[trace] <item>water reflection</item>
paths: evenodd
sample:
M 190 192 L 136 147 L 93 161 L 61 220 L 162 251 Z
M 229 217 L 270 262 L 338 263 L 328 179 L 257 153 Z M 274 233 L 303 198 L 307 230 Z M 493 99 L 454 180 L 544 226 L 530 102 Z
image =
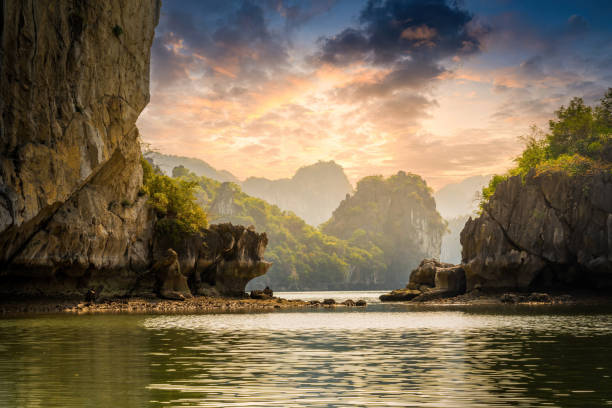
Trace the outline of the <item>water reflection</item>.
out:
M 294 407 L 303 406 L 395 406 L 436 407 L 548 406 L 579 407 L 612 405 L 612 364 L 607 358 L 612 352 L 612 312 L 563 312 L 553 309 L 504 309 L 435 311 L 416 311 L 401 305 L 380 305 L 364 309 L 348 309 L 250 314 L 58 317 L 0 320 L 0 406 L 126 406 L 190 406 L 194 407 L 261 406 Z
M 148 399 L 149 369 L 149 335 L 132 319 L 114 319 L 110 316 L 56 316 L 35 318 L 0 320 L 0 406 L 13 407 L 85 407 L 138 406 Z

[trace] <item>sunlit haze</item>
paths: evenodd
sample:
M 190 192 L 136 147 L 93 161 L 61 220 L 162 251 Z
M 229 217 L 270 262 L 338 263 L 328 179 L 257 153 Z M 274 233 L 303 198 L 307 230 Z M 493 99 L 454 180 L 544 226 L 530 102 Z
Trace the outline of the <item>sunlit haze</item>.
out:
M 533 124 L 545 127 L 554 110 L 574 96 L 583 96 L 588 104 L 597 101 L 612 82 L 610 71 L 612 2 L 522 1 L 489 0 L 396 2 L 343 0 L 191 1 L 165 0 L 153 45 L 151 77 L 151 102 L 138 121 L 143 140 L 164 153 L 200 158 L 243 179 L 250 176 L 277 178 L 291 176 L 297 168 L 322 160 L 333 160 L 343 166 L 351 182 L 372 174 L 390 174 L 403 170 L 422 175 L 434 189 L 470 176 L 505 171 L 522 147 L 518 139 Z

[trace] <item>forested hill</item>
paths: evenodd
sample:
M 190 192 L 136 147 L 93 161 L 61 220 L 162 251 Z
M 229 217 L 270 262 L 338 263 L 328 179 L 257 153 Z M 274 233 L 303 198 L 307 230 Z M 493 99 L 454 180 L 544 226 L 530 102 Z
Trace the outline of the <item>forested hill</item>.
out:
M 382 251 L 375 247 L 358 247 L 347 241 L 324 234 L 317 229 L 307 224 L 292 212 L 285 211 L 260 199 L 251 197 L 243 192 L 236 183 L 220 183 L 205 177 L 199 177 L 183 168 L 178 168 L 172 173 L 183 181 L 194 182 L 197 201 L 206 211 L 211 224 L 226 222 L 248 226 L 253 224 L 257 231 L 267 232 L 269 242 L 265 254 L 265 259 L 274 263 L 266 275 L 256 279 L 250 284 L 250 288 L 270 286 L 275 290 L 318 290 L 387 288 L 384 284 L 385 264 Z
M 316 226 L 329 219 L 333 211 L 344 197 L 353 190 L 341 166 L 332 161 L 327 162 L 319 161 L 319 162 L 299 169 L 292 178 L 270 180 L 265 178 L 251 177 L 242 183 L 243 190 L 249 195 L 263 199 L 270 203 L 277 205 L 282 209 L 292 211 L 312 226 Z
M 404 286 L 408 280 L 411 270 L 415 268 L 423 258 L 439 257 L 442 237 L 446 229 L 446 223 L 436 210 L 436 205 L 430 189 L 422 178 L 416 175 L 401 171 L 391 177 L 373 176 L 367 177 L 358 182 L 356 192 L 342 201 L 330 220 L 321 226 L 323 232 L 354 243 L 362 247 L 376 247 L 383 251 L 386 267 L 385 280 L 387 285 L 393 287 Z

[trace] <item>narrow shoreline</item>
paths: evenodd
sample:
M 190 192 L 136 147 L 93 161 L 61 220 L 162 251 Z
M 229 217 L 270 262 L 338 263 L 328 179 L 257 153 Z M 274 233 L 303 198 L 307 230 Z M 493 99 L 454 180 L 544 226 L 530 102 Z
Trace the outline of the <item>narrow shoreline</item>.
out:
M 118 298 L 95 302 L 86 302 L 82 300 L 49 298 L 33 299 L 29 298 L 7 299 L 0 300 L 0 318 L 4 317 L 47 314 L 71 314 L 75 315 L 98 314 L 175 314 L 194 313 L 262 312 L 269 311 L 311 308 L 349 308 L 363 309 L 366 305 L 357 305 L 353 302 L 345 304 L 340 302 L 330 303 L 315 301 L 293 300 L 276 297 L 264 299 L 215 297 L 196 297 L 182 301 L 156 298 L 133 297 L 135 298 Z M 382 302 L 382 304 L 398 304 L 407 306 L 413 309 L 427 309 L 431 308 L 495 306 L 511 308 L 518 306 L 561 306 L 570 308 L 576 306 L 612 306 L 612 297 L 600 293 L 579 292 L 568 294 L 551 294 L 547 300 L 539 301 L 522 300 L 518 301 L 504 301 L 498 293 L 479 294 L 469 293 L 447 298 L 415 302 L 411 301 L 398 301 Z M 525 295 L 517 292 L 508 292 L 503 295 L 520 297 Z
M 470 292 L 450 297 L 418 301 L 409 300 L 396 302 L 411 305 L 420 306 L 466 306 L 470 307 L 475 306 L 505 306 L 509 307 L 516 306 L 541 306 L 559 305 L 571 307 L 572 306 L 612 306 L 612 297 L 609 293 L 605 293 L 588 291 L 580 291 L 553 293 L 542 293 L 534 292 L 530 293 L 518 292 L 505 292 L 481 293 Z
M 128 313 L 141 314 L 188 313 L 211 313 L 268 311 L 284 309 L 311 308 L 355 307 L 359 308 L 359 306 L 340 303 L 328 304 L 316 301 L 290 300 L 276 297 L 265 299 L 210 297 L 194 297 L 183 301 L 154 298 L 135 298 L 127 298 L 111 299 L 98 302 L 87 302 L 80 300 L 42 299 L 17 299 L 0 301 L 0 317 L 8 317 L 12 315 L 43 314 L 124 314 Z

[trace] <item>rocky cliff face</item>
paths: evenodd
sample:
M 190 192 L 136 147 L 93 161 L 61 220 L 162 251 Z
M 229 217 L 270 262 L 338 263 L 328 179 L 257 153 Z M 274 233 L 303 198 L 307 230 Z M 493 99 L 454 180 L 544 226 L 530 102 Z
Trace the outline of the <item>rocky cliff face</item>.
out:
M 26 2 L 10 0 L 2 3 L 1 55 L 0 190 L 0 255 L 3 265 L 1 274 L 6 278 L 54 278 L 58 272 L 77 279 L 92 269 L 100 270 L 144 267 L 147 259 L 150 219 L 144 197 L 138 197 L 142 176 L 136 119 L 149 100 L 149 69 L 150 49 L 160 10 L 160 0 L 104 0 L 93 2 L 68 1 L 46 2 Z
M 244 292 L 246 284 L 251 280 L 266 273 L 272 264 L 263 260 L 265 249 L 268 243 L 267 235 L 263 233 L 256 233 L 253 227 L 247 227 L 225 223 L 211 226 L 201 234 L 194 234 L 177 240 L 167 236 L 156 236 L 153 249 L 154 257 L 159 260 L 165 258 L 169 248 L 174 248 L 179 255 L 178 260 L 182 274 L 188 278 L 191 293 L 199 295 L 215 296 L 222 295 L 241 296 Z M 145 281 L 153 281 L 152 278 Z
M 160 0 L 105 0 L 89 1 L 62 0 L 51 2 L 0 1 L 0 84 L 0 273 L 0 295 L 82 296 L 93 289 L 99 298 L 154 293 L 158 284 L 151 268 L 158 257 L 157 250 L 168 250 L 154 232 L 155 216 L 147 204 L 147 197 L 140 193 L 142 182 L 141 157 L 136 119 L 149 101 L 149 72 L 150 50 L 160 11 Z M 218 283 L 216 294 L 233 294 L 244 288 L 245 279 L 266 272 L 266 264 L 259 264 L 267 239 L 241 227 L 233 228 L 212 227 L 203 235 L 181 238 L 183 248 L 176 248 L 185 276 L 192 278 L 195 262 L 215 264 L 215 276 L 205 275 L 208 282 Z M 204 242 L 216 249 L 203 254 Z M 219 228 L 223 230 L 222 238 L 213 239 Z M 178 277 L 178 266 L 168 276 Z
M 462 253 L 468 291 L 477 287 L 524 289 L 532 287 L 550 287 L 554 285 L 593 288 L 612 287 L 612 174 L 606 170 L 593 175 L 571 176 L 562 172 L 549 172 L 537 175 L 533 170 L 523 182 L 520 177 L 513 177 L 499 185 L 483 212 L 478 218 L 469 220 L 461 233 Z

